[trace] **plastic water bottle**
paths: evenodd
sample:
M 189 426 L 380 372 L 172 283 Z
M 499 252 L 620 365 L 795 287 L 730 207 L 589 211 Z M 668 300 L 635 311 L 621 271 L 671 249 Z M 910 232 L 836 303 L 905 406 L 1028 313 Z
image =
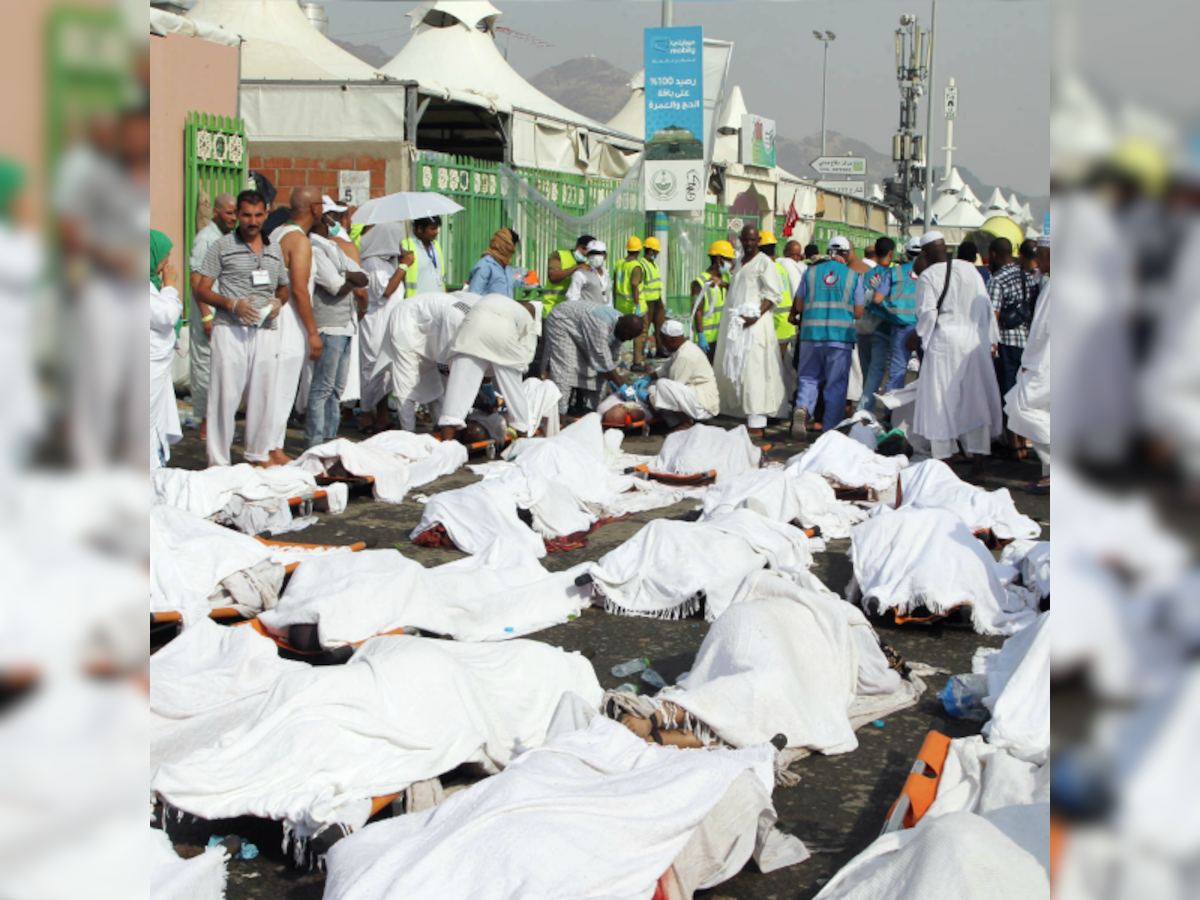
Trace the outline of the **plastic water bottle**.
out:
M 660 689 L 666 686 L 666 682 L 664 678 L 651 668 L 645 668 L 641 673 L 640 677 L 642 681 L 657 689 Z
M 987 677 L 982 674 L 962 674 L 951 676 L 940 696 L 947 713 L 954 717 L 974 721 L 982 721 L 988 718 L 990 714 L 983 702 L 987 692 Z
M 639 689 L 637 685 L 630 683 L 624 683 L 616 688 L 616 692 L 622 692 L 636 695 L 639 693 Z
M 633 675 L 649 667 L 649 660 L 645 658 L 638 658 L 624 662 L 613 667 L 611 671 L 614 677 L 623 678 Z

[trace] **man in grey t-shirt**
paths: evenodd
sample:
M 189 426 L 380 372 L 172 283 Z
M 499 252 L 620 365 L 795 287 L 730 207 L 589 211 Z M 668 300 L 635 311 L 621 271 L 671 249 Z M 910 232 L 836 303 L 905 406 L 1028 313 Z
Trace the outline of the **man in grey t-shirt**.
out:
M 196 295 L 199 301 L 215 309 L 211 342 L 212 366 L 208 405 L 207 457 L 210 465 L 230 465 L 235 416 L 243 395 L 246 399 L 244 460 L 257 465 L 269 464 L 278 349 L 277 315 L 289 298 L 289 275 L 278 246 L 261 233 L 266 216 L 266 201 L 257 191 L 243 191 L 237 198 L 238 229 L 214 241 L 200 269 Z M 219 281 L 220 293 L 214 288 Z
M 229 193 L 221 193 L 213 201 L 213 219 L 194 238 L 192 252 L 189 260 L 191 300 L 188 317 L 189 333 L 190 391 L 195 416 L 200 419 L 199 438 L 205 441 L 207 432 L 207 405 L 211 368 L 211 354 L 210 341 L 216 312 L 198 299 L 196 292 L 201 276 L 199 271 L 211 246 L 221 237 L 232 232 L 237 225 L 236 198 Z M 213 291 L 220 293 L 220 282 L 214 282 Z

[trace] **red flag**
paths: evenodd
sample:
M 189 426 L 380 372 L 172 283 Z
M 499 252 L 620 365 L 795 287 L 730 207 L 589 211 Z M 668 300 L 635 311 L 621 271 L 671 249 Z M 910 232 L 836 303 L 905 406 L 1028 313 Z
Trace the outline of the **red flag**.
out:
M 800 220 L 795 208 L 793 195 L 786 218 L 784 227 L 782 232 L 783 236 L 788 237 L 792 235 L 795 225 Z

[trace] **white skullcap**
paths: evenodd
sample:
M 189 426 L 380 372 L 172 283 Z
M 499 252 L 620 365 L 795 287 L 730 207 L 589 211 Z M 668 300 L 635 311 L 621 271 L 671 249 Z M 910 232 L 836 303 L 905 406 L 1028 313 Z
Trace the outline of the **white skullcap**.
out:
M 1051 246 L 1051 239 L 1049 234 L 1038 237 L 1037 244 L 1038 248 L 1044 248 L 1049 249 Z
M 667 319 L 663 325 L 662 332 L 664 336 L 677 337 L 682 337 L 685 333 L 683 325 L 679 320 L 673 319 Z
M 940 241 L 945 242 L 945 236 L 939 231 L 929 231 L 922 235 L 919 240 L 919 246 L 922 248 L 929 244 Z
M 596 253 L 607 253 L 607 248 L 603 241 L 597 240 L 592 240 L 587 244 L 585 253 L 589 254 Z
M 909 240 L 905 250 L 910 253 L 916 253 L 920 251 L 921 247 L 920 238 L 914 237 Z
M 846 251 L 850 250 L 850 243 L 844 236 L 836 235 L 829 240 L 828 249 L 831 251 L 838 250 L 842 250 Z
M 328 195 L 322 195 L 323 207 L 323 213 L 331 213 L 329 212 L 341 213 L 346 211 L 348 206 L 340 204 Z

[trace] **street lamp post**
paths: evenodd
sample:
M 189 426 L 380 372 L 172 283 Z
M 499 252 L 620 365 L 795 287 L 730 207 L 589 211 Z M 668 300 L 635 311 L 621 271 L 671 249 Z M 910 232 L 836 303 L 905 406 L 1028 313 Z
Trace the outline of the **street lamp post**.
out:
M 824 44 L 823 83 L 822 124 L 822 143 L 821 156 L 826 155 L 827 142 L 826 137 L 826 124 L 828 92 L 827 91 L 828 61 L 829 43 L 836 39 L 836 35 L 830 31 L 813 31 L 813 36 Z

